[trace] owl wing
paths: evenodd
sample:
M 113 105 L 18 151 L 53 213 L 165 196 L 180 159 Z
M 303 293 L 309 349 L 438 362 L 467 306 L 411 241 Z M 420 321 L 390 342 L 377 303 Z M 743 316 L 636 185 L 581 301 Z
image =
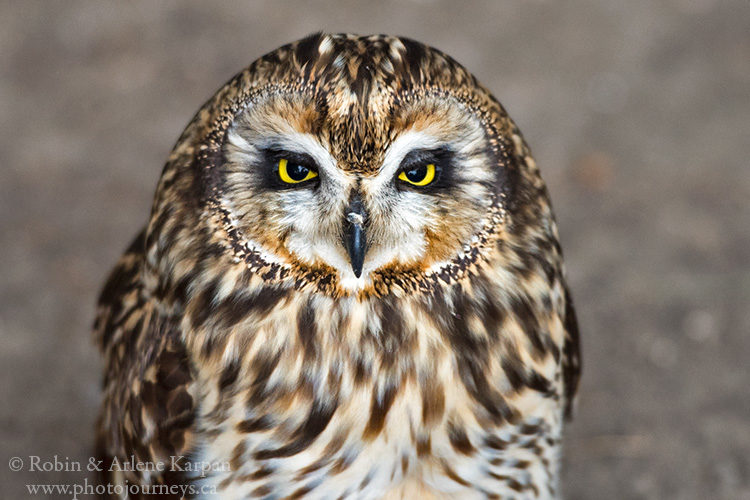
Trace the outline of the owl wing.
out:
M 123 255 L 109 277 L 100 297 L 94 330 L 96 339 L 105 356 L 104 400 L 97 428 L 97 450 L 103 469 L 102 482 L 111 484 L 122 483 L 124 478 L 134 484 L 184 484 L 186 479 L 177 466 L 173 466 L 172 457 L 183 457 L 189 453 L 194 417 L 194 403 L 190 390 L 193 378 L 177 319 L 162 314 L 154 300 L 144 293 L 141 278 L 144 256 L 145 237 L 143 231 Z M 149 464 L 163 463 L 165 471 L 126 472 L 121 475 L 116 471 L 107 470 L 116 459 L 119 465 L 134 459 Z
M 568 419 L 572 417 L 574 403 L 581 372 L 581 366 L 580 345 L 578 324 L 572 297 L 567 286 L 565 288 L 565 299 L 566 305 L 564 322 L 565 334 L 563 349 L 562 367 L 564 388 L 565 392 L 565 414 Z

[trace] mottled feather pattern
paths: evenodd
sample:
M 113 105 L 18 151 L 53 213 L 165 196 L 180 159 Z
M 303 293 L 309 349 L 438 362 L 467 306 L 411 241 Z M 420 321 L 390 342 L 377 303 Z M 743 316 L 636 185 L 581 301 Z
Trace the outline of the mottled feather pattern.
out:
M 95 329 L 106 363 L 104 401 L 98 428 L 98 451 L 106 460 L 136 458 L 145 462 L 179 460 L 229 464 L 207 474 L 173 471 L 104 475 L 105 483 L 209 485 L 219 498 L 556 498 L 563 415 L 570 408 L 579 376 L 578 332 L 548 194 L 527 145 L 504 109 L 467 71 L 447 55 L 412 40 L 397 37 L 317 34 L 269 53 L 237 75 L 200 109 L 175 145 L 160 179 L 149 224 L 117 264 L 102 294 Z M 268 190 L 261 164 L 267 149 L 303 148 L 320 170 L 321 182 L 313 189 Z M 423 191 L 395 188 L 392 180 L 402 158 L 413 148 L 447 151 L 445 186 Z M 368 208 L 368 240 L 363 275 L 355 277 L 340 242 L 347 206 L 356 194 Z

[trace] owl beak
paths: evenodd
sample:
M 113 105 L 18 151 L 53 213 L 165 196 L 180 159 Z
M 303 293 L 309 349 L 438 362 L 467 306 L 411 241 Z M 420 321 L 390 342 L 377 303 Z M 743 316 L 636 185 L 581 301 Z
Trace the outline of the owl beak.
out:
M 353 271 L 357 278 L 361 277 L 366 247 L 366 241 L 365 226 L 366 214 L 363 205 L 359 196 L 355 195 L 352 199 L 346 211 L 346 218 L 344 239 L 344 243 L 348 252 Z

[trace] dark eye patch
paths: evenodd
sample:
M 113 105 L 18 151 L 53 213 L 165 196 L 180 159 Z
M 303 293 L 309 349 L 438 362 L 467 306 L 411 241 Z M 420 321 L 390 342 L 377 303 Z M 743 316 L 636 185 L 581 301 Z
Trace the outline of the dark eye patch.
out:
M 268 188 L 273 189 L 296 189 L 314 187 L 319 184 L 319 176 L 312 180 L 297 184 L 291 184 L 282 181 L 279 176 L 279 162 L 283 159 L 287 160 L 287 170 L 289 174 L 294 180 L 298 180 L 295 175 L 302 177 L 309 171 L 319 172 L 319 168 L 313 158 L 308 154 L 289 151 L 279 148 L 271 146 L 262 150 L 263 164 L 260 166 L 263 174 L 264 185 Z
M 403 159 L 396 174 L 396 179 L 403 171 L 407 176 L 414 175 L 416 180 L 420 175 L 420 172 L 429 164 L 435 164 L 435 180 L 425 186 L 417 186 L 402 182 L 395 183 L 399 189 L 409 189 L 427 193 L 439 191 L 447 189 L 453 186 L 454 182 L 455 164 L 455 155 L 453 151 L 448 148 L 437 148 L 435 149 L 419 149 L 410 151 Z

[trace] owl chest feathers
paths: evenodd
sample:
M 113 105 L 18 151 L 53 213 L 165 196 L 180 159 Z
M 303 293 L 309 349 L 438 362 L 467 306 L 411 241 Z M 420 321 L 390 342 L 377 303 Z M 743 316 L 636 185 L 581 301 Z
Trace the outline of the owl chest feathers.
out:
M 232 302 L 245 312 L 227 309 L 225 317 L 192 329 L 186 343 L 199 365 L 192 393 L 198 402 L 197 456 L 202 461 L 229 464 L 202 480 L 220 488 L 228 498 L 262 495 L 265 491 L 285 496 L 305 491 L 308 496 L 326 498 L 347 494 L 364 498 L 415 491 L 422 495 L 470 495 L 483 490 L 517 493 L 555 475 L 560 428 L 560 372 L 554 345 L 559 325 L 552 312 L 546 316 L 520 319 L 512 304 L 488 304 L 483 290 L 462 288 L 423 296 L 389 297 L 368 300 L 338 299 L 280 288 L 265 288 Z M 523 328 L 533 324 L 535 330 L 532 340 Z

